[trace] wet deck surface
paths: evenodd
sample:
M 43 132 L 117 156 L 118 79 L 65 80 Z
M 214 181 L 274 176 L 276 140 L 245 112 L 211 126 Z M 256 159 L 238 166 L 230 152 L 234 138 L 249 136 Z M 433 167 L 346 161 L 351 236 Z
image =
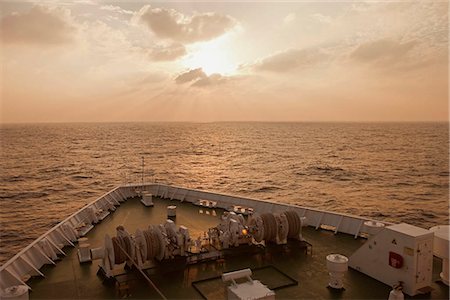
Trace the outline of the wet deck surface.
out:
M 255 279 L 259 279 L 265 284 L 285 284 L 290 277 L 298 281 L 298 285 L 277 289 L 276 298 L 281 299 L 388 299 L 390 287 L 350 268 L 344 279 L 345 291 L 336 292 L 328 288 L 328 276 L 325 257 L 331 253 L 338 253 L 349 256 L 364 243 L 365 239 L 355 239 L 350 235 L 338 234 L 328 231 L 305 228 L 303 232 L 304 238 L 313 245 L 312 254 L 307 254 L 299 248 L 299 243 L 291 242 L 286 246 L 269 245 L 265 250 L 254 247 L 243 248 L 222 260 L 208 262 L 187 266 L 180 260 L 158 265 L 145 271 L 162 292 L 169 299 L 202 299 L 202 295 L 191 285 L 199 280 L 210 279 L 195 285 L 210 299 L 221 299 L 224 294 L 224 286 L 218 281 L 213 279 L 225 272 L 246 268 L 257 268 L 272 266 L 281 271 L 282 275 L 267 268 L 262 272 L 255 271 Z M 33 278 L 28 282 L 32 288 L 30 299 L 110 299 L 114 298 L 161 299 L 158 295 L 136 271 L 129 271 L 121 279 L 127 282 L 128 290 L 119 291 L 117 285 L 104 283 L 97 273 L 99 268 L 100 260 L 79 265 L 76 248 L 67 247 L 63 249 L 67 255 L 54 266 L 45 266 L 40 270 L 45 274 L 45 278 Z M 166 206 L 177 205 L 176 225 L 189 227 L 191 238 L 195 238 L 211 227 L 217 226 L 222 210 L 215 209 L 217 216 L 212 216 L 212 209 L 202 209 L 203 213 L 199 212 L 200 208 L 192 204 L 154 198 L 155 207 L 150 208 L 144 207 L 138 199 L 131 199 L 124 203 L 86 235 L 92 248 L 103 246 L 105 233 L 115 237 L 115 228 L 122 224 L 132 235 L 138 228 L 142 229 L 151 224 L 160 224 L 166 220 Z M 433 293 L 413 298 L 448 299 L 449 287 L 435 281 Z M 435 258 L 433 279 L 437 281 L 441 267 L 441 262 Z

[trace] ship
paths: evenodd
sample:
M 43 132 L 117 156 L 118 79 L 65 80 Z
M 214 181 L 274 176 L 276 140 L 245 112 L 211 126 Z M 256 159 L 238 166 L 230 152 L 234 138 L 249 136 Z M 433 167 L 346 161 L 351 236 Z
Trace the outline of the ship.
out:
M 158 183 L 141 183 L 120 185 L 84 206 L 43 234 L 0 267 L 0 299 L 7 299 L 263 299 L 449 299 L 449 226 L 445 224 L 426 229 L 404 223 L 393 223 L 347 214 L 272 201 L 254 199 Z

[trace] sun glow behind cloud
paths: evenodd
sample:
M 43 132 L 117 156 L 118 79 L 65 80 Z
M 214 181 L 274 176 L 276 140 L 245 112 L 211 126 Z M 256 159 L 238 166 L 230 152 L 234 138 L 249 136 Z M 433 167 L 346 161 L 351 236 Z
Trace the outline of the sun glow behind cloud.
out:
M 236 53 L 234 49 L 232 49 L 232 34 L 227 34 L 212 41 L 199 43 L 190 46 L 189 49 L 191 54 L 187 55 L 182 61 L 181 63 L 185 68 L 192 69 L 202 68 L 206 75 L 217 73 L 224 75 L 233 75 L 237 72 L 238 64 L 236 60 Z
M 89 4 L 68 1 L 68 5 L 45 5 L 46 1 L 36 5 L 30 2 L 0 2 L 0 48 L 3 71 L 0 75 L 0 122 L 103 121 L 222 121 L 233 120 L 252 121 L 423 121 L 448 120 L 448 4 L 442 2 L 412 3 L 370 3 L 362 4 L 350 2 L 322 3 L 219 3 L 158 2 L 148 6 L 134 1 L 116 3 L 108 6 L 94 2 Z M 168 112 L 155 114 L 155 110 Z

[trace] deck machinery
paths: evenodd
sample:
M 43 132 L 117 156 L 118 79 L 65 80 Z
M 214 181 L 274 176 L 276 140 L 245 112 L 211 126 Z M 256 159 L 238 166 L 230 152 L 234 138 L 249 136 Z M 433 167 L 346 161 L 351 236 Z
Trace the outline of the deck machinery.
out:
M 106 298 L 114 297 L 114 292 L 92 279 L 98 270 L 107 278 L 119 279 L 133 274 L 124 274 L 123 266 L 134 266 L 158 292 L 157 288 L 145 274 L 152 275 L 147 268 L 169 266 L 183 261 L 196 271 L 187 278 L 173 277 L 179 288 L 166 290 L 169 294 L 190 293 L 190 289 L 180 283 L 198 277 L 198 272 L 205 264 L 195 263 L 226 257 L 234 266 L 238 266 L 242 272 L 228 274 L 221 279 L 229 281 L 245 275 L 248 280 L 250 263 L 238 261 L 239 254 L 254 249 L 261 251 L 263 245 L 273 244 L 264 250 L 271 263 L 286 268 L 304 268 L 306 273 L 299 273 L 298 278 L 309 279 L 312 273 L 315 277 L 309 284 L 312 288 L 304 292 L 311 298 L 328 298 L 328 292 L 324 292 L 328 275 L 330 275 L 329 286 L 338 288 L 351 283 L 344 293 L 346 297 L 360 298 L 368 295 L 364 287 L 377 285 L 377 298 L 381 298 L 387 286 L 396 286 L 401 288 L 390 293 L 401 294 L 401 290 L 410 296 L 431 292 L 431 297 L 446 298 L 448 294 L 448 265 L 449 225 L 443 225 L 427 230 L 406 224 L 396 224 L 371 220 L 360 217 L 288 205 L 157 184 L 147 187 L 157 197 L 152 214 L 133 201 L 126 203 L 127 209 L 115 213 L 121 216 L 110 219 L 102 225 L 100 221 L 104 219 L 127 199 L 137 198 L 136 186 L 120 186 L 87 205 L 58 224 L 29 245 L 0 268 L 0 298 L 15 297 L 19 294 L 26 296 L 31 288 L 38 297 L 58 293 L 57 297 L 82 298 L 100 293 Z M 130 234 L 119 220 L 125 220 L 131 212 L 137 216 L 133 225 L 153 219 L 155 224 L 161 222 L 161 214 L 173 200 L 179 200 L 180 216 L 176 217 L 178 225 L 186 221 L 190 228 L 176 225 L 169 217 L 176 215 L 176 205 L 166 212 L 169 219 L 161 224 L 135 230 L 135 234 Z M 310 226 L 303 233 L 313 243 L 319 245 L 313 258 L 300 262 L 296 259 L 297 252 L 284 247 L 287 259 L 270 255 L 291 238 L 302 242 L 288 244 L 308 248 L 309 243 L 303 240 L 302 233 L 302 226 Z M 96 260 L 101 260 L 100 269 L 85 263 L 80 268 L 83 275 L 79 276 L 72 263 L 78 253 L 80 263 Z M 280 291 L 285 297 L 295 298 L 299 289 L 293 288 Z M 356 272 L 342 280 L 343 272 L 347 271 L 347 266 L 369 276 L 358 276 Z M 104 235 L 110 225 L 116 227 L 116 236 Z M 199 211 L 199 223 L 195 220 L 197 212 L 188 203 L 202 207 Z M 248 256 L 255 266 L 259 264 L 259 256 Z M 78 251 L 71 253 L 66 247 L 74 247 L 78 242 Z M 216 215 L 215 208 L 227 210 L 221 216 Z M 83 238 L 94 226 L 100 226 L 95 232 Z M 105 244 L 99 248 L 90 248 L 91 244 Z M 192 238 L 191 233 L 203 233 L 197 238 Z M 242 291 L 235 290 L 236 295 L 245 293 L 245 285 Z M 224 271 L 228 270 L 223 265 L 214 264 Z M 45 280 L 34 279 L 45 275 Z M 140 298 L 147 296 L 147 290 Z M 170 203 L 162 203 L 169 198 Z M 139 287 L 135 291 L 144 292 Z M 262 280 L 263 285 L 270 281 Z
M 245 219 L 242 215 L 231 212 L 225 212 L 221 217 L 220 223 L 215 227 L 209 228 L 207 232 L 195 239 L 191 239 L 188 227 L 182 226 L 177 227 L 173 221 L 169 219 L 163 224 L 151 225 L 145 229 L 137 229 L 134 235 L 129 234 L 123 226 L 116 227 L 116 237 L 105 236 L 105 243 L 103 248 L 92 249 L 93 259 L 102 259 L 101 272 L 108 278 L 113 277 L 117 269 L 124 263 L 130 267 L 134 266 L 140 269 L 144 269 L 146 264 L 156 260 L 160 261 L 173 259 L 177 257 L 185 257 L 187 263 L 194 263 L 222 257 L 222 250 L 228 249 L 242 245 L 264 245 L 270 241 L 280 245 L 286 244 L 288 239 L 302 240 L 302 227 L 305 222 L 305 218 L 300 216 L 294 211 L 286 211 L 279 213 L 265 213 L 260 215 L 256 214 Z

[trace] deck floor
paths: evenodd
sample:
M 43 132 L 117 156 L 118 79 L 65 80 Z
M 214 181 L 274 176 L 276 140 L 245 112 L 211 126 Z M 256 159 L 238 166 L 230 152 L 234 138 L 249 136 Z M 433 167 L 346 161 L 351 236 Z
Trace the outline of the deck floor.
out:
M 338 234 L 328 231 L 305 228 L 303 232 L 304 238 L 313 245 L 312 254 L 306 254 L 298 248 L 298 243 L 290 243 L 286 246 L 269 245 L 265 250 L 239 251 L 237 255 L 226 256 L 225 260 L 208 262 L 187 266 L 179 261 L 158 265 L 145 271 L 168 299 L 202 299 L 201 294 L 192 286 L 192 282 L 219 276 L 224 272 L 246 268 L 257 268 L 272 265 L 290 277 L 298 281 L 298 285 L 276 290 L 276 298 L 284 299 L 387 299 L 390 287 L 350 268 L 344 279 L 345 290 L 338 292 L 328 288 L 328 276 L 325 257 L 331 253 L 338 253 L 348 256 L 364 243 L 364 238 L 355 239 L 350 235 Z M 108 299 L 128 297 L 134 299 L 160 299 L 159 295 L 134 271 L 128 271 L 128 291 L 120 292 L 114 284 L 105 284 L 97 274 L 100 261 L 79 265 L 76 248 L 63 248 L 67 255 L 54 266 L 45 266 L 40 270 L 45 274 L 45 278 L 33 278 L 28 282 L 32 288 L 30 299 Z M 143 206 L 137 198 L 128 200 L 88 233 L 87 237 L 92 248 L 103 246 L 105 233 L 115 237 L 115 228 L 122 224 L 132 235 L 138 228 L 142 229 L 151 224 L 160 224 L 166 220 L 166 206 L 177 205 L 177 215 L 175 222 L 178 226 L 183 225 L 190 229 L 191 238 L 195 238 L 211 227 L 216 226 L 223 211 L 215 209 L 217 216 L 212 216 L 212 209 L 202 209 L 203 213 L 199 212 L 200 208 L 190 203 L 154 198 L 155 206 L 151 208 Z M 432 293 L 418 298 L 448 299 L 449 288 L 442 283 L 434 282 Z M 433 277 L 437 282 L 442 262 L 435 257 Z M 223 289 L 209 295 L 214 299 L 220 299 Z

